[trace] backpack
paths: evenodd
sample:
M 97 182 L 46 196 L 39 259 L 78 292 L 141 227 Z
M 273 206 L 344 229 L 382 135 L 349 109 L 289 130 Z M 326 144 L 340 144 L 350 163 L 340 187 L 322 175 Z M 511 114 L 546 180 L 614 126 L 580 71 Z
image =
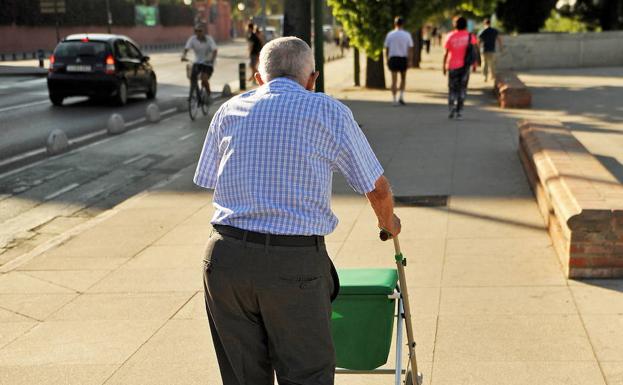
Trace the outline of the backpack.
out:
M 479 56 L 479 52 L 477 46 L 471 43 L 472 39 L 472 35 L 470 32 L 468 35 L 468 45 L 465 53 L 464 60 L 464 68 L 468 68 L 474 64 L 475 63 L 479 63 L 480 61 Z

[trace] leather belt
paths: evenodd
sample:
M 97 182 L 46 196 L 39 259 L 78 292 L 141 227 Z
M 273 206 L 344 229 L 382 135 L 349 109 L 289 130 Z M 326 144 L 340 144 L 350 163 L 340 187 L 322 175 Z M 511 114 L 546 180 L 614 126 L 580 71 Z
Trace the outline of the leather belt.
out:
M 219 234 L 248 242 L 268 245 L 273 246 L 300 247 L 324 245 L 324 236 L 314 235 L 310 236 L 292 235 L 278 235 L 262 233 L 240 229 L 232 226 L 215 224 L 213 227 Z

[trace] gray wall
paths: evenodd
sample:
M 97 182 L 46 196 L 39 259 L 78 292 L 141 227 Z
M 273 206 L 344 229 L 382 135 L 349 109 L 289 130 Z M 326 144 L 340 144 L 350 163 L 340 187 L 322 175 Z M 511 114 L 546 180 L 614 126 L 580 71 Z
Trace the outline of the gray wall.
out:
M 555 33 L 523 34 L 514 36 L 502 35 L 504 49 L 498 53 L 498 68 L 519 70 L 524 69 L 552 68 L 593 67 L 616 66 L 623 66 L 623 31 L 615 31 L 611 32 L 581 33 L 573 34 Z

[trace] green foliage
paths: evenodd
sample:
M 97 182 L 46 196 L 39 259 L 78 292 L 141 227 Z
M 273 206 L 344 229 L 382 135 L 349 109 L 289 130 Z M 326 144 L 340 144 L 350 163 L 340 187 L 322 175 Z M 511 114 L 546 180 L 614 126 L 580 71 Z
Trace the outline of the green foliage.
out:
M 579 19 L 579 17 L 574 17 L 562 16 L 556 11 L 552 10 L 550 17 L 546 21 L 544 26 L 543 31 L 548 32 L 562 32 L 571 33 L 584 32 L 588 31 L 587 25 Z
M 551 10 L 555 7 L 557 0 L 506 0 L 498 2 L 497 7 L 496 14 L 499 18 L 507 31 L 515 31 L 521 33 L 538 32 L 550 15 Z
M 407 15 L 412 5 L 413 1 L 409 0 L 328 0 L 328 4 L 332 8 L 334 16 L 343 25 L 344 29 L 350 40 L 350 44 L 365 52 L 368 57 L 374 60 L 378 60 L 381 55 L 385 36 L 393 27 L 393 18 L 397 15 Z
M 577 18 L 585 23 L 589 30 L 596 30 L 600 29 L 605 30 L 623 29 L 623 0 L 577 0 L 573 5 L 567 4 L 560 9 L 560 15 L 567 16 L 573 18 Z

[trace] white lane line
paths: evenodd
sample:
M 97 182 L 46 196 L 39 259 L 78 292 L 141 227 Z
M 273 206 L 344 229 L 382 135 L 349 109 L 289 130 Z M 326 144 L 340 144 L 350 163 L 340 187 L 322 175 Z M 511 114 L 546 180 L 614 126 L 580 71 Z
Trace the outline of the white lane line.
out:
M 190 133 L 192 134 L 188 134 L 183 136 L 179 138 L 178 137 L 178 141 L 183 141 L 195 135 L 195 133 Z
M 143 117 L 141 118 L 127 122 L 124 126 L 127 127 L 138 124 L 142 123 L 146 121 L 146 119 L 147 118 Z
M 136 161 L 146 156 L 146 154 L 142 154 L 128 159 L 123 162 L 124 165 L 127 165 Z
M 0 162 L 0 168 L 5 165 L 8 164 L 25 159 L 29 157 L 38 155 L 47 152 L 47 149 L 43 148 L 39 148 L 41 149 L 32 150 L 23 154 L 18 155 L 7 159 Z M 11 171 L 0 175 L 0 178 L 10 175 L 30 165 L 23 167 L 23 168 Z
M 70 168 L 66 168 L 58 171 L 52 174 L 45 176 L 45 179 L 48 180 L 52 179 L 65 173 L 71 170 Z
M 176 111 L 177 111 L 177 108 L 173 107 L 175 108 L 171 108 L 163 111 L 162 113 L 163 115 L 167 115 Z
M 47 201 L 55 198 L 62 194 L 63 194 L 72 190 L 79 186 L 79 184 L 77 183 L 73 183 L 44 197 L 44 201 Z
M 108 134 L 106 129 L 102 129 L 89 134 L 86 134 L 69 140 L 69 144 L 72 145 L 80 143 L 91 139 L 95 137 L 96 137 Z
M 43 101 L 34 102 L 17 105 L 12 106 L 8 107 L 0 108 L 0 112 L 4 112 L 33 106 L 38 105 L 46 104 L 50 104 L 51 103 L 47 100 L 43 100 Z

